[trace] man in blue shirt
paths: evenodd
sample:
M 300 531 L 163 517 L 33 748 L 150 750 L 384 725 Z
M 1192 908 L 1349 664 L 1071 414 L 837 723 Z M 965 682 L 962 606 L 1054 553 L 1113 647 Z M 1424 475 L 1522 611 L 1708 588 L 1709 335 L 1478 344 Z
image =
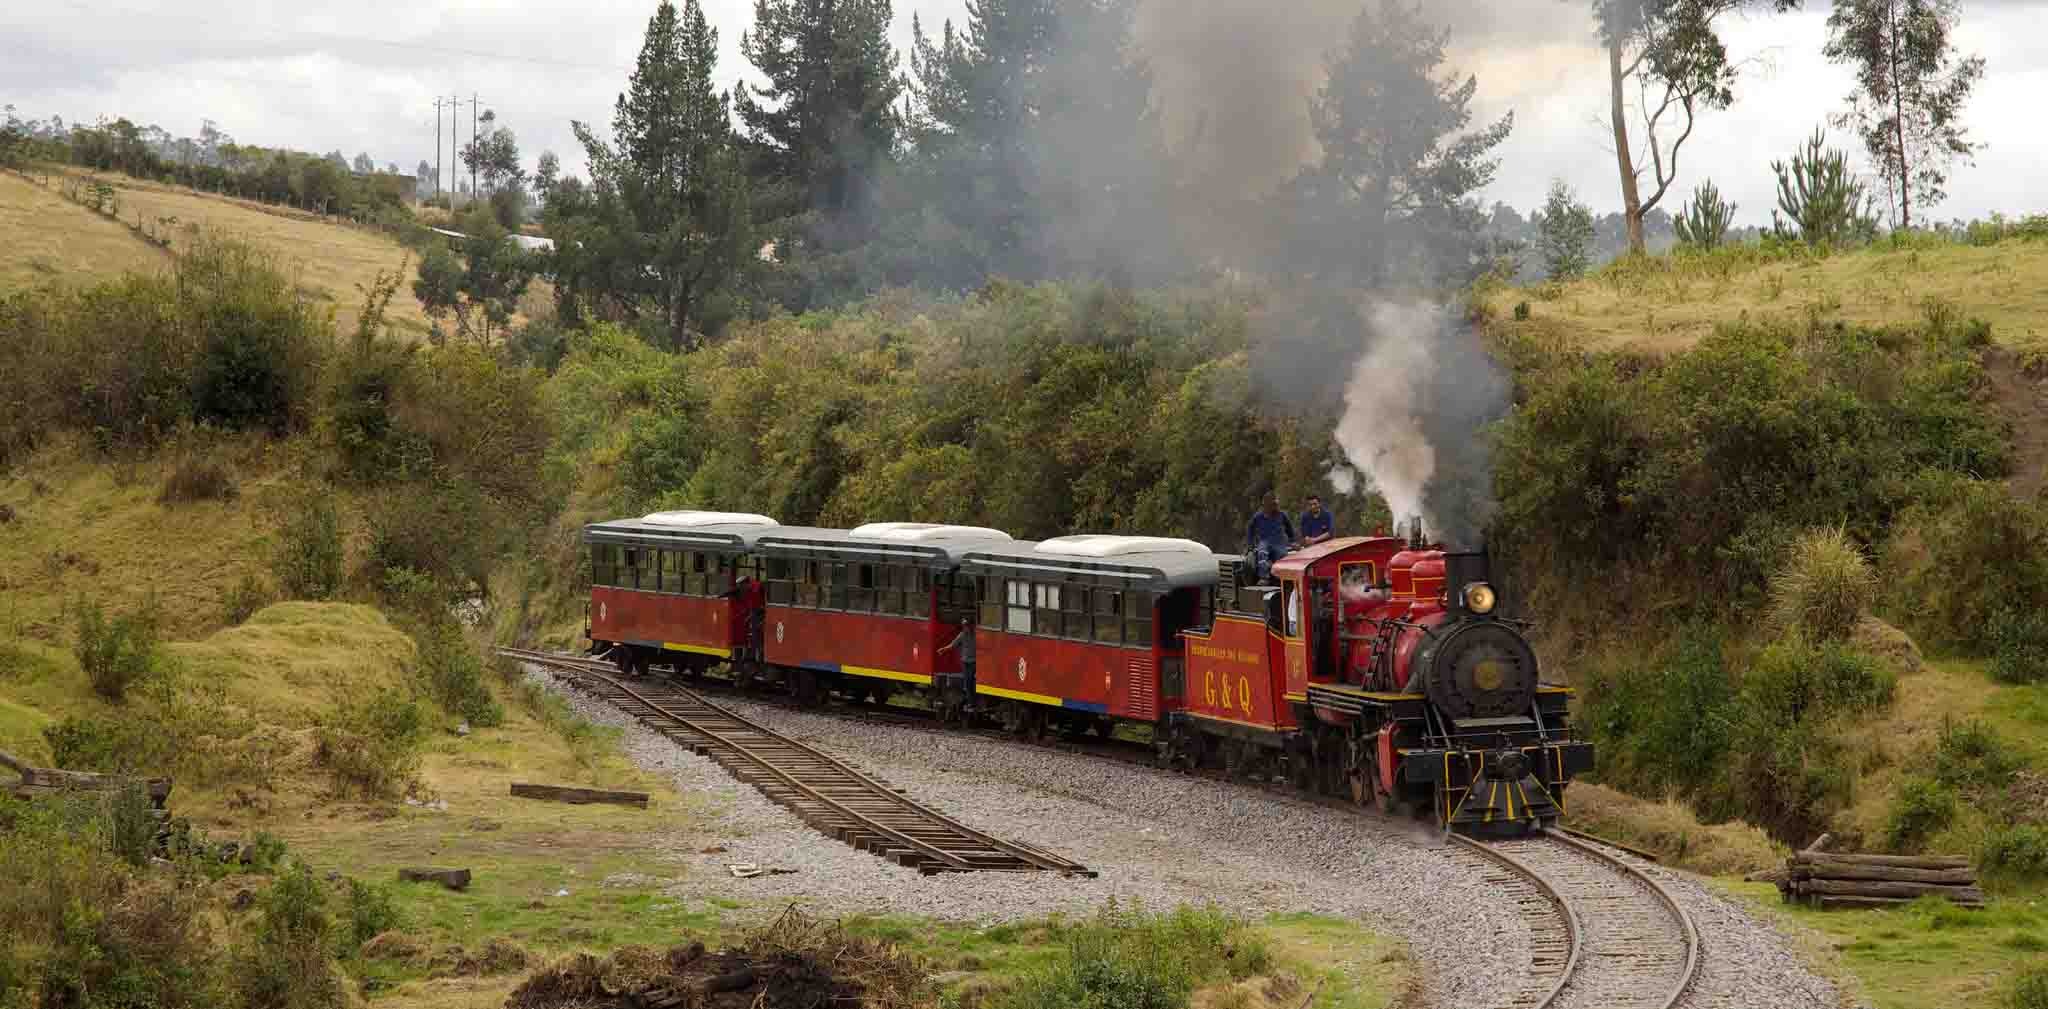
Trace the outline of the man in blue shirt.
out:
M 1276 493 L 1268 492 L 1263 497 L 1261 509 L 1252 516 L 1247 529 L 1247 547 L 1251 551 L 1259 579 L 1263 580 L 1268 576 L 1271 563 L 1285 556 L 1292 547 L 1296 537 L 1293 525 L 1286 513 L 1280 510 Z
M 1334 520 L 1332 514 L 1324 510 L 1320 497 L 1312 494 L 1308 499 L 1308 509 L 1301 515 L 1299 524 L 1303 547 L 1311 546 L 1322 543 L 1333 538 Z

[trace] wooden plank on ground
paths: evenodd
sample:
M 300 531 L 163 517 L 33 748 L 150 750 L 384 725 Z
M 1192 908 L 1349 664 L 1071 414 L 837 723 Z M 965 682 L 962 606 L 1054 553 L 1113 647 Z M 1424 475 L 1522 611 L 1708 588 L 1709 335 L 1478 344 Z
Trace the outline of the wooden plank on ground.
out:
M 1963 887 L 1924 883 L 1854 880 L 1809 879 L 1794 881 L 1793 886 L 1797 892 L 1810 895 L 1875 896 L 1910 898 L 1929 895 L 1982 901 L 1984 894 L 1978 887 Z
M 1936 869 L 1865 865 L 1857 863 L 1822 859 L 1812 859 L 1795 862 L 1791 868 L 1793 878 L 1808 879 L 1870 880 L 1968 885 L 1977 882 L 1976 870 L 1970 868 Z
M 472 877 L 470 869 L 410 868 L 401 868 L 398 872 L 399 879 L 404 882 L 433 882 L 438 883 L 449 889 L 459 891 L 467 889 Z
M 648 793 L 640 792 L 603 790 L 513 782 L 510 787 L 511 796 L 518 797 L 578 804 L 602 803 L 646 808 L 650 800 Z
M 1803 852 L 1793 855 L 1790 861 L 1795 865 L 1822 858 L 1832 861 L 1868 865 L 1890 866 L 1931 869 L 1967 868 L 1972 864 L 1967 857 L 1935 855 L 1919 856 L 1901 856 L 1841 853 L 1809 854 Z

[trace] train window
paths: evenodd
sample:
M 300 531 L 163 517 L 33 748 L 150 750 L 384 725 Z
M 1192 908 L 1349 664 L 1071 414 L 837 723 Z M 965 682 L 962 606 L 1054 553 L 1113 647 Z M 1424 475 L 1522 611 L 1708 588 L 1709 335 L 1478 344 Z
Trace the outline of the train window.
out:
M 1061 614 L 1060 610 L 1062 586 L 1055 584 L 1034 584 L 1034 590 L 1036 617 L 1034 621 L 1034 632 L 1041 635 L 1058 636 L 1061 632 Z
M 1008 582 L 1008 601 L 1006 630 L 1011 633 L 1029 634 L 1032 630 L 1032 583 L 1013 580 Z
M 1153 593 L 1133 591 L 1124 593 L 1124 646 L 1150 649 L 1153 644 Z
M 732 557 L 721 555 L 713 555 L 710 560 L 711 568 L 707 574 L 710 595 L 721 597 L 733 588 L 736 565 Z
M 1283 582 L 1282 590 L 1285 625 L 1285 636 L 1291 638 L 1301 638 L 1301 614 L 1302 602 L 1299 596 L 1298 583 L 1290 580 Z
M 1003 625 L 1003 579 L 985 576 L 977 576 L 976 580 L 979 584 L 979 625 L 991 629 L 1000 629 Z
M 845 562 L 834 561 L 821 564 L 821 570 L 829 570 L 830 574 L 826 581 L 826 586 L 821 603 L 826 609 L 843 610 L 848 609 L 848 588 L 850 581 L 850 573 Z
M 818 604 L 820 590 L 818 585 L 819 571 L 817 562 L 808 560 L 797 562 L 800 578 L 797 589 L 797 605 L 815 608 Z
M 875 609 L 875 587 L 876 575 L 875 566 L 871 564 L 854 564 L 849 566 L 846 608 L 854 611 L 869 612 Z
M 1071 639 L 1090 640 L 1092 632 L 1092 619 L 1089 607 L 1091 590 L 1081 586 L 1067 586 L 1062 601 L 1063 636 Z
M 665 593 L 675 593 L 680 591 L 679 578 L 679 555 L 671 551 L 651 551 L 656 577 L 656 590 Z
M 593 544 L 590 551 L 591 563 L 591 585 L 596 586 L 609 586 L 613 584 L 615 566 L 610 557 L 612 546 L 605 544 Z
M 1123 640 L 1121 612 L 1123 593 L 1107 589 L 1095 589 L 1092 594 L 1094 604 L 1093 627 L 1093 639 L 1098 642 L 1112 644 L 1121 644 Z
M 635 548 L 628 547 L 623 549 L 622 571 L 620 585 L 629 588 L 638 588 L 638 569 L 640 562 L 641 551 Z

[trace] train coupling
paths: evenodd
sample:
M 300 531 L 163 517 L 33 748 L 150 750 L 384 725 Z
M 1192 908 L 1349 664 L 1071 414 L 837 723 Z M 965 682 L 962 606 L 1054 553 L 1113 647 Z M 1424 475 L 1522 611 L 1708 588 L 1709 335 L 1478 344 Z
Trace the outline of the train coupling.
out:
M 1562 812 L 1551 793 L 1533 772 L 1527 755 L 1519 749 L 1504 748 L 1486 754 L 1483 765 L 1450 818 L 1449 829 L 1470 836 L 1521 836 L 1554 822 Z

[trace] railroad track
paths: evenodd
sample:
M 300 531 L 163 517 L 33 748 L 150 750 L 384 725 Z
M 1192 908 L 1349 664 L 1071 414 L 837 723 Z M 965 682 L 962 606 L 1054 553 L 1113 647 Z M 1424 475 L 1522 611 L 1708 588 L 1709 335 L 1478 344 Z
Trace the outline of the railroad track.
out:
M 1096 873 L 1065 858 L 1023 843 L 1000 839 L 957 822 L 829 755 L 734 714 L 694 692 L 672 684 L 624 683 L 611 663 L 506 647 L 499 654 L 567 674 L 580 687 L 621 709 L 668 738 L 707 757 L 826 835 L 927 874 L 979 871 L 1046 872 L 1092 877 Z
M 1528 838 L 1485 842 L 1454 835 L 1454 840 L 1489 861 L 1495 870 L 1488 878 L 1518 903 L 1530 927 L 1531 964 L 1519 987 L 1503 1004 L 1504 1009 L 1672 1009 L 1682 1001 L 1695 980 L 1700 966 L 1699 934 L 1690 917 L 1660 883 L 1592 844 L 1550 830 Z

